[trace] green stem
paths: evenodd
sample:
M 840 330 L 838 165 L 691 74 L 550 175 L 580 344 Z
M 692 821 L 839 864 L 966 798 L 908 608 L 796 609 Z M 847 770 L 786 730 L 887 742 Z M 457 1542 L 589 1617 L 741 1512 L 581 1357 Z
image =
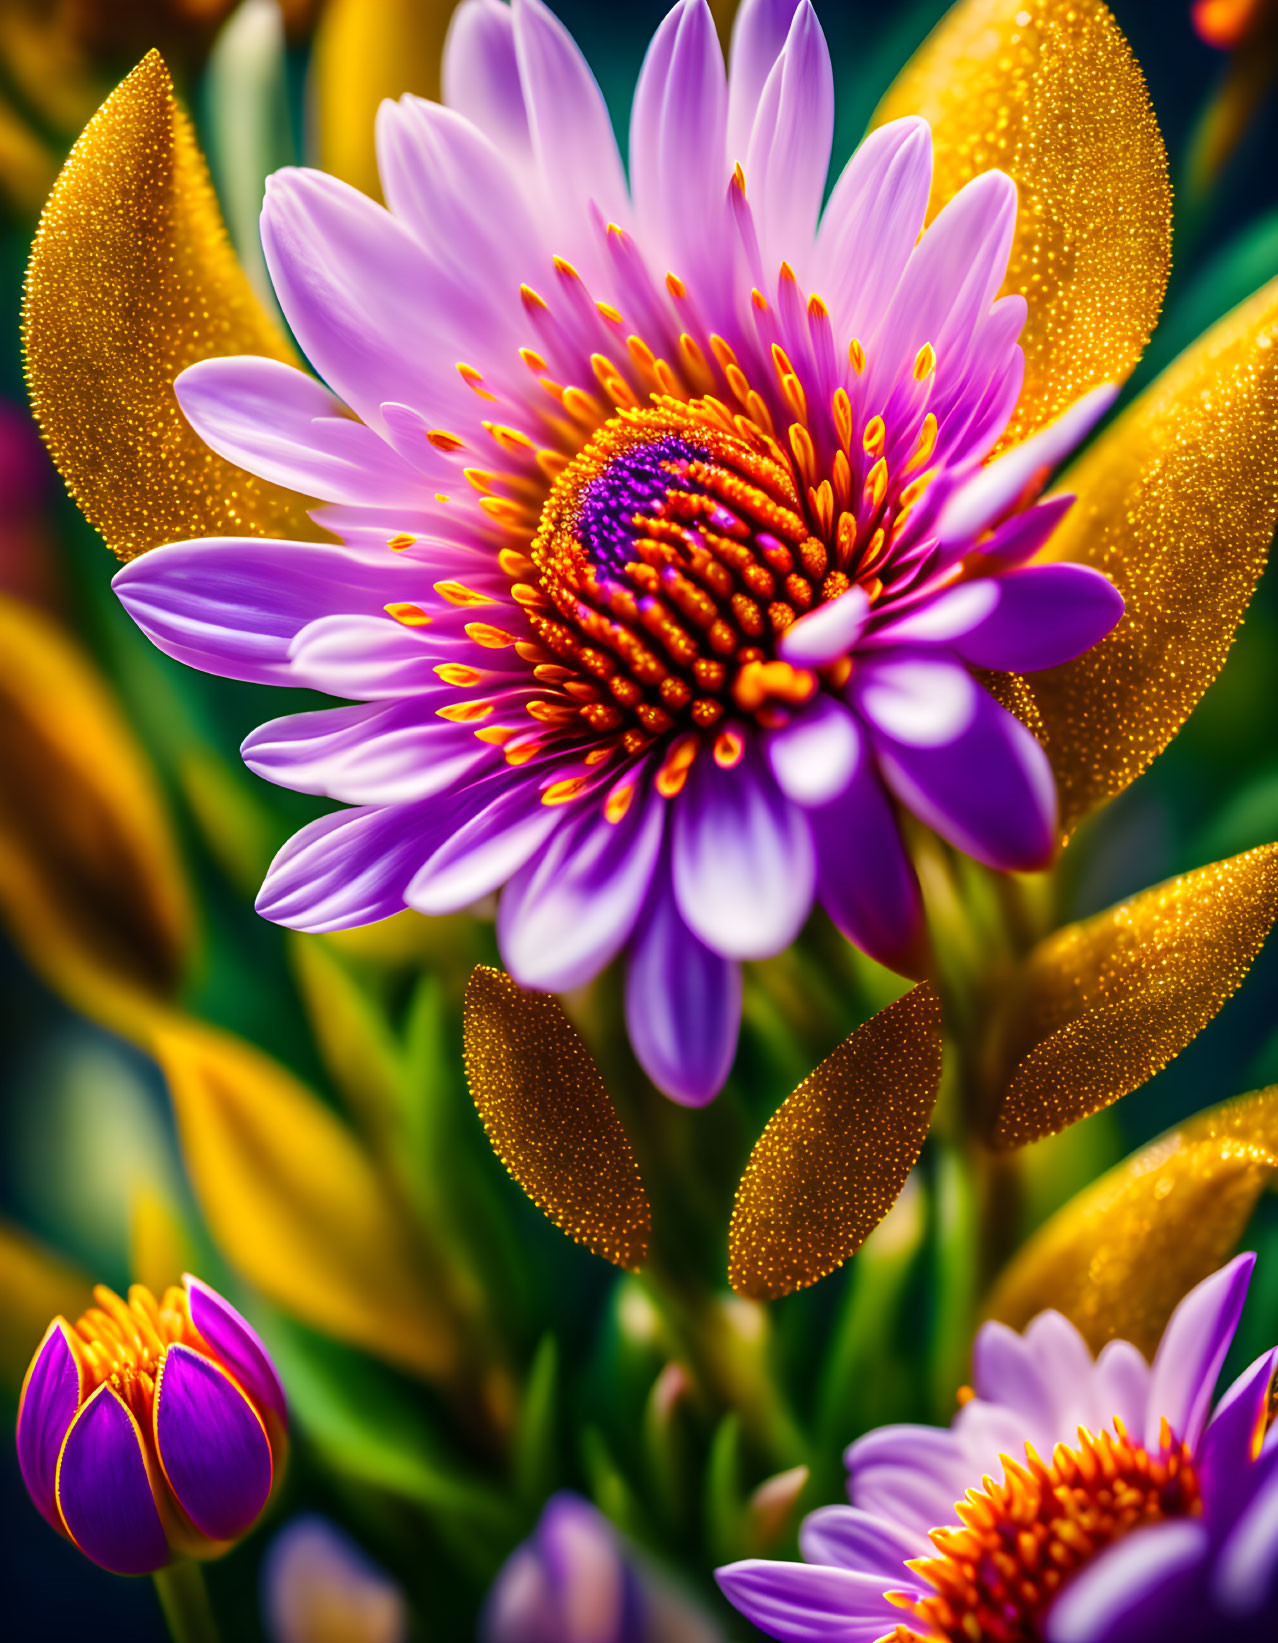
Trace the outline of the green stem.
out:
M 155 1573 L 153 1577 L 157 1594 L 173 1643 L 219 1643 L 219 1635 L 210 1604 L 202 1570 L 199 1564 L 191 1560 L 181 1560 Z

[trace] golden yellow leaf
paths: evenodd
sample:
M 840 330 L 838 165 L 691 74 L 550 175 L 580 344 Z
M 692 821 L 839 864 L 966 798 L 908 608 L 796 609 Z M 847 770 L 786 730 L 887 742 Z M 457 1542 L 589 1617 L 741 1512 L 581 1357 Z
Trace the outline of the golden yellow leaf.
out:
M 443 42 L 457 0 L 328 0 L 317 28 L 311 63 L 310 93 L 319 144 L 321 167 L 374 198 L 381 198 L 374 142 L 375 119 L 381 101 L 408 93 L 438 100 Z
M 1230 1255 L 1243 1233 L 1259 1196 L 1278 1171 L 1278 1086 L 1272 1086 L 1200 1113 L 1125 1160 L 1064 1206 L 1023 1247 L 997 1281 L 988 1304 L 988 1314 L 1020 1329 L 1043 1308 L 1056 1307 L 1073 1320 L 1095 1352 L 1110 1338 L 1126 1338 L 1151 1355 L 1178 1300 Z
M 91 1297 L 90 1280 L 58 1256 L 42 1247 L 26 1231 L 0 1220 L 0 1380 L 16 1395 L 32 1356 L 51 1320 L 60 1314 L 75 1318 L 87 1307 Z
M 464 1017 L 465 1061 L 471 1092 L 495 1153 L 533 1202 L 568 1236 L 619 1267 L 635 1271 L 647 1256 L 651 1211 L 634 1155 L 596 1064 L 557 1001 L 548 995 L 525 992 L 508 976 L 487 966 L 476 966 L 467 988 Z
M 198 1022 L 174 1022 L 156 1034 L 155 1054 L 169 1082 L 187 1170 L 208 1226 L 229 1262 L 265 1296 L 315 1329 L 432 1379 L 446 1379 L 457 1369 L 458 1345 L 409 1224 L 388 1187 L 344 1124 L 289 1072 L 251 1045 Z
M 156 780 L 108 689 L 76 642 L 51 619 L 23 602 L 0 598 L 0 767 L 0 916 L 35 969 L 79 1010 L 132 1037 L 142 1036 L 156 1008 L 176 987 L 192 942 L 193 918 L 176 846 Z
M 939 1085 L 942 1041 L 939 1002 L 930 985 L 922 983 L 860 1027 L 803 1080 L 772 1117 L 753 1150 L 737 1190 L 729 1236 L 729 1278 L 734 1291 L 754 1299 L 774 1299 L 815 1283 L 851 1257 L 893 1204 L 923 1145 Z
M 1067 830 L 1092 809 L 1128 786 L 1167 745 L 1221 668 L 1265 563 L 1278 515 L 1278 279 L 1221 320 L 1164 372 L 1062 480 L 1078 499 L 1052 538 L 1049 556 L 1092 565 L 1108 575 L 1125 599 L 1126 612 L 1115 629 L 1090 651 L 1062 667 L 1028 676 L 1060 793 L 1062 826 Z
M 1264 846 L 1173 879 L 1088 920 L 1057 931 L 1033 949 L 1005 1006 L 1006 1064 L 1015 1067 L 996 1110 L 992 1138 L 995 1147 L 1013 1148 L 1056 1132 L 1138 1088 L 1184 1049 L 1238 987 L 1278 916 L 1278 846 Z
M 1170 267 L 1171 200 L 1166 154 L 1141 71 L 1109 10 L 1097 0 L 959 0 L 906 66 L 875 114 L 875 125 L 913 113 L 932 125 L 936 165 L 930 209 L 933 215 L 971 178 L 993 168 L 1007 172 L 1019 186 L 1017 229 L 1003 292 L 1024 294 L 1030 311 L 1021 340 L 1026 359 L 1025 387 L 1003 444 L 1017 443 L 1061 414 L 1079 396 L 1102 383 L 1123 381 L 1142 354 L 1158 316 Z
M 315 537 L 299 497 L 243 472 L 212 452 L 191 429 L 178 407 L 172 384 L 182 368 L 208 357 L 247 352 L 291 360 L 290 346 L 256 299 L 229 246 L 205 164 L 186 116 L 178 108 L 164 61 L 152 51 L 102 105 L 71 150 L 43 213 L 28 266 L 23 315 L 27 378 L 35 413 L 54 460 L 85 515 L 122 560 L 162 542 L 222 533 Z

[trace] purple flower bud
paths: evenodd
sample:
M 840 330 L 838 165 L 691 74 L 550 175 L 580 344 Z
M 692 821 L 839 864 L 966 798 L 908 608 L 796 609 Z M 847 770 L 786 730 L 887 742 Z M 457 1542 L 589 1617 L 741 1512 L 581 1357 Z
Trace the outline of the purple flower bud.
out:
M 489 1595 L 479 1631 L 482 1643 L 723 1643 L 721 1631 L 701 1611 L 635 1558 L 605 1518 L 582 1498 L 564 1491 L 549 1500 L 532 1535 L 508 1558 Z
M 274 1539 L 263 1565 L 262 1596 L 264 1627 L 274 1643 L 320 1643 L 340 1637 L 347 1643 L 401 1643 L 407 1632 L 407 1609 L 403 1591 L 385 1572 L 368 1560 L 350 1538 L 316 1514 L 293 1519 Z
M 26 1372 L 16 1428 L 19 1463 L 31 1498 L 50 1524 L 101 1566 L 120 1574 L 151 1574 L 177 1556 L 212 1556 L 246 1533 L 263 1510 L 286 1451 L 287 1410 L 279 1379 L 257 1334 L 225 1300 L 201 1281 L 187 1274 L 183 1287 L 170 1287 L 159 1302 L 142 1284 L 130 1287 L 127 1302 L 103 1285 L 94 1289 L 95 1304 L 74 1325 L 55 1317 Z

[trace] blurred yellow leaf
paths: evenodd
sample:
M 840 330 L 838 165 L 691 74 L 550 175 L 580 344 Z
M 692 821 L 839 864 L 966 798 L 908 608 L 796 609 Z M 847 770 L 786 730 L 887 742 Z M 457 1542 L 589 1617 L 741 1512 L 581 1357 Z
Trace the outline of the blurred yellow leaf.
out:
M 1050 556 L 1095 566 L 1109 577 L 1125 599 L 1126 612 L 1112 633 L 1074 662 L 1027 678 L 1043 724 L 1060 796 L 1062 826 L 1068 831 L 1089 811 L 1126 788 L 1167 745 L 1221 669 L 1265 563 L 1278 515 L 1278 281 L 1273 281 L 1212 328 L 1159 377 L 1064 478 L 1061 485 L 1079 498 L 1051 539 Z
M 135 1038 L 144 1035 L 159 1001 L 173 994 L 192 940 L 192 914 L 175 843 L 155 779 L 107 687 L 76 643 L 49 618 L 24 603 L 0 597 L 0 758 L 5 774 L 0 786 L 0 914 L 31 964 L 80 1011 Z
M 939 1085 L 942 1041 L 939 1001 L 931 986 L 924 982 L 862 1025 L 805 1078 L 771 1118 L 755 1146 L 738 1187 L 729 1236 L 729 1278 L 734 1291 L 754 1299 L 774 1299 L 815 1283 L 852 1256 L 894 1203 L 923 1145 Z
M 1017 229 L 1003 292 L 1024 294 L 1030 311 L 1021 341 L 1027 359 L 1024 389 L 1003 443 L 1016 443 L 1054 419 L 1088 389 L 1126 378 L 1143 352 L 1159 313 L 1170 267 L 1171 203 L 1166 154 L 1141 71 L 1107 7 L 1093 0 L 959 0 L 906 66 L 875 114 L 875 125 L 906 115 L 922 115 L 932 125 L 935 154 L 932 216 L 971 178 L 993 168 L 1007 172 L 1019 186 Z
M 17 1393 L 33 1353 L 51 1320 L 59 1314 L 76 1318 L 91 1301 L 90 1280 L 14 1225 L 0 1221 L 0 1377 L 11 1392 Z
M 994 1118 L 992 1141 L 997 1147 L 1012 1148 L 1056 1132 L 1139 1087 L 1185 1048 L 1240 984 L 1278 915 L 1278 846 L 1267 845 L 1166 882 L 1088 920 L 1057 931 L 1032 951 L 1004 1006 L 1005 1063 L 1015 1066 Z
M 144 1284 L 156 1294 L 161 1294 L 185 1272 L 195 1270 L 201 1265 L 179 1212 L 169 1196 L 153 1183 L 145 1183 L 134 1190 L 130 1204 L 129 1267 L 132 1280 Z
M 457 0 L 328 0 L 317 29 L 311 62 L 310 94 L 322 168 L 378 200 L 381 196 L 374 142 L 375 117 L 381 101 L 408 93 L 438 100 L 443 42 Z
M 1043 1308 L 1056 1307 L 1072 1319 L 1096 1352 L 1110 1338 L 1126 1338 L 1151 1355 L 1178 1300 L 1229 1256 L 1240 1239 L 1258 1199 L 1278 1169 L 1278 1085 L 1204 1111 L 1141 1149 L 1073 1199 L 1037 1232 L 1005 1269 L 989 1298 L 988 1314 L 1020 1329 Z
M 300 498 L 235 468 L 206 447 L 182 416 L 171 384 L 182 368 L 207 357 L 243 352 L 292 359 L 289 344 L 261 307 L 234 258 L 190 123 L 177 106 L 165 62 L 152 51 L 101 106 L 72 149 L 42 215 L 28 266 L 22 334 L 32 403 L 53 458 L 85 515 L 122 560 L 162 542 L 222 533 L 315 537 Z
M 457 1370 L 458 1344 L 407 1222 L 397 1210 L 391 1192 L 345 1125 L 288 1071 L 249 1044 L 196 1022 L 175 1023 L 157 1033 L 155 1054 L 169 1082 L 187 1169 L 208 1226 L 229 1262 L 265 1296 L 306 1324 L 393 1363 L 438 1380 Z
M 466 1069 L 472 1095 L 495 1153 L 534 1203 L 568 1236 L 619 1267 L 636 1271 L 647 1256 L 651 1211 L 631 1147 L 596 1064 L 555 998 L 521 990 L 509 976 L 486 966 L 475 967 L 465 999 L 464 1032 Z
M 324 936 L 295 934 L 289 939 L 293 968 L 315 1040 L 331 1077 L 369 1137 L 382 1141 L 389 1139 L 398 1127 L 403 1075 L 399 1048 L 382 1015 Z

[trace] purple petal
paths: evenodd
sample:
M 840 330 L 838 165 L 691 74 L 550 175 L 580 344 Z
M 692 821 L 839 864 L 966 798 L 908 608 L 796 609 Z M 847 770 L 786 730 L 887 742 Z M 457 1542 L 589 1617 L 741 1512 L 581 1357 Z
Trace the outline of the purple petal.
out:
M 81 1393 L 81 1376 L 78 1362 L 69 1342 L 67 1321 L 58 1317 L 51 1323 L 28 1368 L 20 1396 L 16 1434 L 17 1451 L 22 1476 L 34 1504 L 50 1524 L 61 1532 L 62 1526 L 56 1503 L 56 1476 L 58 1459 L 63 1440 L 79 1405 Z
M 725 157 L 726 83 L 723 61 L 707 0 L 679 0 L 658 29 L 648 49 L 633 100 L 629 151 L 632 193 L 640 223 L 666 265 L 695 280 L 698 288 L 722 270 L 723 262 L 710 225 L 725 215 L 730 166 Z
M 262 1420 L 231 1377 L 216 1365 L 185 1345 L 176 1344 L 167 1349 L 157 1387 L 154 1417 L 157 1451 L 167 1480 L 180 1506 L 198 1530 L 212 1540 L 233 1540 L 244 1534 L 260 1514 L 270 1493 L 273 1471 L 271 1449 Z
M 685 789 L 674 801 L 672 879 L 680 912 L 691 929 L 714 950 L 729 958 L 764 958 L 779 952 L 793 940 L 809 914 L 815 882 L 815 859 L 809 829 L 802 812 L 783 796 L 753 750 L 748 749 L 738 766 L 724 771 L 706 751 L 694 763 Z
M 849 160 L 828 201 L 821 220 L 812 282 L 828 303 L 844 335 L 871 337 L 884 313 L 922 230 L 931 187 L 932 153 L 930 126 L 919 117 L 894 120 L 866 137 Z
M 371 551 L 332 545 L 257 538 L 208 538 L 157 547 L 127 563 L 115 576 L 112 584 L 126 610 L 157 648 L 180 661 L 207 672 L 256 683 L 279 684 L 293 682 L 288 648 L 298 633 L 314 620 L 336 612 L 379 613 L 387 602 L 429 592 L 428 576 L 389 550 Z
M 751 131 L 767 79 L 786 41 L 799 0 L 743 0 L 737 9 L 732 33 L 730 58 L 727 163 L 731 166 L 746 159 Z
M 286 488 L 337 503 L 411 506 L 428 500 L 439 485 L 408 465 L 385 440 L 351 416 L 326 388 L 304 372 L 276 360 L 251 355 L 207 359 L 181 372 L 173 386 L 185 417 L 207 445 L 234 464 Z M 429 445 L 422 445 L 423 467 L 430 463 L 441 476 L 446 471 Z
M 1258 1474 L 1257 1461 L 1268 1424 L 1271 1394 L 1278 1363 L 1278 1347 L 1259 1358 L 1236 1380 L 1218 1404 L 1204 1432 L 1195 1461 L 1206 1512 L 1217 1535 L 1238 1516 L 1256 1487 Z
M 295 834 L 275 856 L 256 900 L 256 911 L 271 921 L 308 932 L 330 931 L 375 922 L 403 910 L 407 888 L 416 870 L 438 842 L 436 827 L 449 825 L 448 807 L 427 804 L 355 808 L 320 818 Z
M 971 729 L 978 708 L 979 688 L 966 669 L 947 656 L 903 649 L 882 652 L 863 661 L 853 674 L 852 701 L 863 718 L 894 743 L 925 747 L 947 746 Z
M 867 348 L 870 360 L 866 391 L 869 402 L 882 403 L 925 343 L 930 343 L 936 353 L 938 391 L 961 374 L 980 321 L 987 313 L 1004 276 L 1016 220 L 1016 187 L 1007 175 L 989 170 L 970 181 L 953 197 L 928 228 L 910 258 L 886 316 Z
M 975 710 L 967 726 L 945 745 L 913 745 L 875 723 L 875 740 L 881 772 L 898 799 L 951 844 L 985 864 L 1003 871 L 1031 871 L 1043 869 L 1052 858 L 1056 831 L 1056 787 L 1045 752 L 1031 733 L 982 689 L 975 686 Z
M 1040 470 L 1053 470 L 1086 435 L 1112 404 L 1119 390 L 1116 384 L 1103 384 L 1079 398 L 1053 423 L 987 465 L 949 500 L 941 517 L 937 532 L 943 543 L 974 539 L 1014 503 Z
M 479 282 L 492 305 L 509 305 L 518 293 L 520 282 L 545 265 L 549 257 L 517 170 L 487 136 L 460 113 L 417 97 L 405 96 L 398 102 L 384 101 L 377 114 L 376 133 L 379 171 L 388 206 L 438 262 L 445 262 L 454 274 Z M 522 113 L 522 101 L 515 90 L 515 108 Z
M 993 580 L 973 583 L 973 587 L 994 586 L 998 599 L 989 615 L 954 640 L 954 649 L 970 664 L 999 671 L 1029 672 L 1061 665 L 1084 653 L 1112 630 L 1123 614 L 1124 600 L 1107 577 L 1090 567 L 1066 563 L 1029 566 Z
M 1243 1253 L 1196 1286 L 1179 1303 L 1167 1325 L 1152 1365 L 1147 1421 L 1144 1436 L 1146 1447 L 1152 1450 L 1159 1446 L 1161 1421 L 1165 1418 L 1176 1438 L 1195 1448 L 1208 1416 L 1215 1384 L 1237 1328 L 1256 1258 L 1253 1253 Z
M 370 1561 L 347 1535 L 317 1515 L 296 1517 L 276 1535 L 263 1562 L 262 1579 L 263 1605 L 273 1643 L 322 1643 L 322 1639 L 348 1639 L 353 1643 L 403 1643 L 409 1634 L 405 1594 L 391 1577 Z
M 371 428 L 381 428 L 381 403 L 401 400 L 424 412 L 435 412 L 446 427 L 456 407 L 472 410 L 477 402 L 453 367 L 473 350 L 468 346 L 499 330 L 508 316 L 483 300 L 476 287 L 449 277 L 393 215 L 336 178 L 302 168 L 286 168 L 268 177 L 262 219 L 262 243 L 275 292 L 295 337 L 318 374 Z
M 834 116 L 833 76 L 825 37 L 809 0 L 802 0 L 794 14 L 785 43 L 762 88 L 745 159 L 746 193 L 751 202 L 769 274 L 785 259 L 798 263 L 810 255 L 828 171 Z
M 954 1520 L 953 1506 L 975 1482 L 961 1442 L 950 1429 L 904 1424 L 878 1428 L 851 1444 L 844 1455 L 849 1475 L 849 1492 L 854 1506 L 898 1526 L 902 1532 L 917 1532 L 923 1537 L 922 1554 L 929 1529 Z
M 414 802 L 469 783 L 495 762 L 493 750 L 477 740 L 466 726 L 448 724 L 437 717 L 433 698 L 378 702 L 293 715 L 270 721 L 252 732 L 240 748 L 246 765 L 259 776 L 293 790 L 325 796 L 350 804 L 386 806 Z
M 566 820 L 562 807 L 542 804 L 540 787 L 523 772 L 502 769 L 463 794 L 441 840 L 427 856 L 405 891 L 407 904 L 430 915 L 460 911 L 499 888 L 521 868 Z
M 906 1560 L 919 1556 L 922 1549 L 920 1537 L 902 1529 L 894 1523 L 851 1506 L 831 1505 L 816 1510 L 805 1518 L 800 1530 L 799 1541 L 803 1557 L 808 1563 L 836 1566 L 860 1573 L 871 1574 L 886 1582 L 884 1589 L 907 1589 L 913 1585 L 909 1571 L 904 1567 Z
M 616 1536 L 607 1520 L 583 1499 L 563 1491 L 548 1501 L 536 1529 L 535 1544 L 547 1579 L 554 1610 L 561 1622 L 563 1643 L 625 1643 L 631 1634 L 630 1615 L 635 1599 L 632 1580 Z
M 844 705 L 823 692 L 785 728 L 769 736 L 766 744 L 769 763 L 783 794 L 804 807 L 826 805 L 845 791 L 864 759 L 864 736 L 857 721 Z
M 1212 1576 L 1212 1593 L 1216 1606 L 1232 1617 L 1253 1617 L 1262 1624 L 1278 1610 L 1278 1473 L 1271 1469 L 1266 1482 L 1254 1494 L 1219 1550 Z M 1232 1631 L 1227 1625 L 1219 1634 L 1228 1639 Z M 1254 1637 L 1272 1636 L 1257 1630 Z
M 599 805 L 588 801 L 555 832 L 546 847 L 515 874 L 502 892 L 497 925 L 498 940 L 504 965 L 522 987 L 563 992 L 584 984 L 609 963 L 628 939 L 641 910 L 660 851 L 666 804 L 652 789 L 637 795 L 625 816 L 615 824 L 606 820 Z
M 134 1416 L 108 1383 L 102 1383 L 82 1407 L 71 1426 L 62 1449 L 57 1472 L 57 1497 L 63 1520 L 77 1546 L 96 1563 L 117 1574 L 147 1574 L 169 1562 L 169 1548 L 154 1497 L 144 1455 L 142 1435 Z
M 1199 1521 L 1179 1520 L 1135 1530 L 1100 1553 L 1066 1586 L 1047 1612 L 1045 1631 L 1047 1643 L 1142 1643 L 1205 1636 L 1196 1628 L 1192 1598 L 1201 1581 L 1208 1543 L 1206 1527 Z
M 287 1406 L 284 1391 L 266 1348 L 247 1320 L 218 1293 L 193 1274 L 185 1274 L 183 1280 L 187 1293 L 191 1321 L 216 1358 L 231 1371 L 241 1386 L 260 1407 L 270 1410 L 282 1421 L 287 1421 Z
M 331 695 L 367 701 L 431 694 L 441 703 L 456 700 L 455 694 L 442 685 L 435 671 L 440 654 L 421 629 L 411 628 L 385 614 L 369 615 L 338 614 L 319 618 L 300 631 L 289 647 L 290 681 Z
M 734 1058 L 741 1012 L 741 978 L 739 968 L 702 944 L 682 921 L 664 869 L 650 891 L 647 910 L 630 950 L 626 981 L 625 1010 L 628 1033 L 638 1059 L 650 1079 L 671 1098 L 686 1105 L 703 1105 L 714 1097 L 725 1081 Z
M 865 627 L 870 611 L 870 603 L 864 589 L 857 585 L 798 619 L 784 632 L 778 645 L 778 652 L 783 659 L 796 666 L 817 667 L 836 661 L 852 649 Z
M 999 604 L 1001 579 L 981 578 L 950 587 L 930 598 L 919 600 L 898 616 L 886 610 L 881 626 L 876 626 L 868 643 L 875 645 L 922 644 L 949 644 L 985 621 Z
M 817 857 L 817 898 L 844 935 L 877 961 L 907 974 L 918 974 L 923 911 L 918 881 L 903 840 L 897 818 L 871 760 L 866 759 L 841 798 L 808 813 Z
M 1044 547 L 1075 500 L 1071 493 L 1054 496 L 1010 517 L 998 526 L 987 539 L 979 544 L 978 552 L 998 566 L 1009 569 L 1028 561 Z
M 530 136 L 515 50 L 512 10 L 503 0 L 463 0 L 454 13 L 445 41 L 442 69 L 444 102 L 475 124 L 499 149 L 517 158 L 530 150 Z
M 547 192 L 547 199 L 560 205 L 559 229 L 569 233 L 575 219 L 587 223 L 586 205 L 593 203 L 606 218 L 624 224 L 629 215 L 628 194 L 611 120 L 599 86 L 568 30 L 540 0 L 512 0 L 514 40 L 524 101 L 527 109 L 532 146 Z
M 759 1629 L 785 1643 L 877 1643 L 893 1629 L 901 1612 L 886 1601 L 880 1577 L 859 1574 L 839 1568 L 751 1559 L 716 1569 L 716 1578 L 727 1599 Z
M 1099 1419 L 1103 1425 L 1110 1426 L 1116 1418 L 1121 1419 L 1131 1434 L 1141 1434 L 1144 1430 L 1150 1375 L 1149 1366 L 1141 1353 L 1131 1342 L 1114 1340 L 1106 1344 L 1097 1358 L 1094 1373 L 1095 1397 L 1100 1409 Z

